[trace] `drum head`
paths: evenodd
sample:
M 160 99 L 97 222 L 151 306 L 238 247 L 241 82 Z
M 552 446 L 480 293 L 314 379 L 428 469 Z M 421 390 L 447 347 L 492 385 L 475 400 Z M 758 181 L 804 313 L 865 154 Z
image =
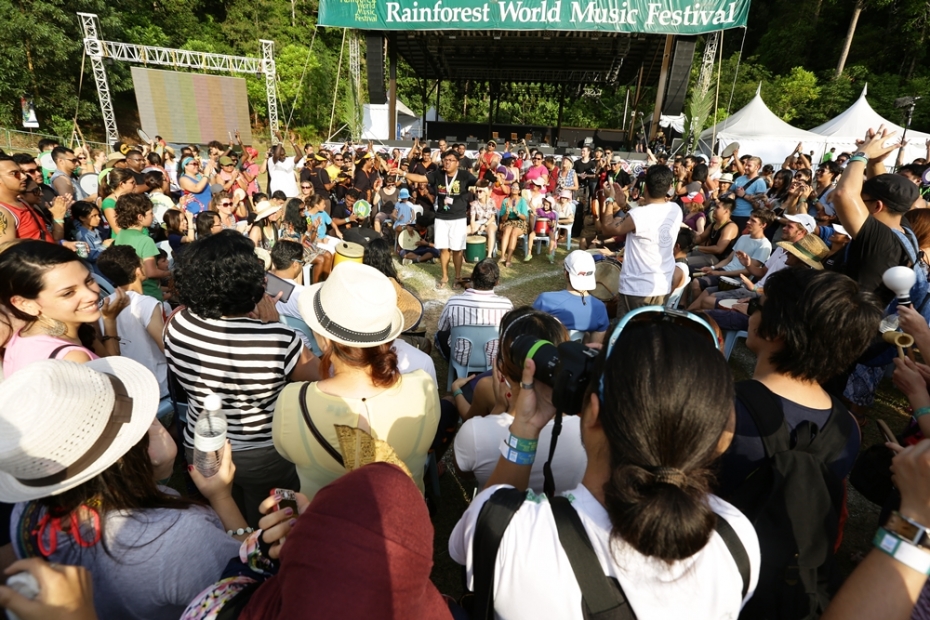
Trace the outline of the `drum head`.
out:
M 371 211 L 371 206 L 369 202 L 365 200 L 357 200 L 353 206 L 353 213 L 357 216 L 361 218 L 366 218 L 370 215 Z
M 417 246 L 417 242 L 421 239 L 420 235 L 415 231 L 411 232 L 405 227 L 400 233 L 398 237 L 398 244 L 403 250 L 410 251 L 415 250 Z
M 152 142 L 152 140 L 149 136 L 143 129 L 139 128 L 137 131 L 137 133 L 140 139 L 146 144 L 148 144 Z
M 99 186 L 99 181 L 97 173 L 87 173 L 79 176 L 78 182 L 81 188 L 89 195 L 96 194 Z
M 721 153 L 721 157 L 728 157 L 732 155 L 736 151 L 740 148 L 740 144 L 737 142 L 732 142 L 726 147 L 724 149 Z
M 617 295 L 619 288 L 619 278 L 621 270 L 619 263 L 611 259 L 606 259 L 597 263 L 595 269 L 595 281 L 598 283 L 592 293 L 593 296 L 603 301 L 611 299 Z
M 51 152 L 44 152 L 39 158 L 40 163 L 43 169 L 50 170 L 55 170 L 56 168 Z
M 337 253 L 342 255 L 347 258 L 360 259 L 364 256 L 364 247 L 360 244 L 352 242 L 344 241 L 337 245 L 336 250 Z
M 485 244 L 487 240 L 485 236 L 479 235 L 469 235 L 466 240 L 467 244 Z

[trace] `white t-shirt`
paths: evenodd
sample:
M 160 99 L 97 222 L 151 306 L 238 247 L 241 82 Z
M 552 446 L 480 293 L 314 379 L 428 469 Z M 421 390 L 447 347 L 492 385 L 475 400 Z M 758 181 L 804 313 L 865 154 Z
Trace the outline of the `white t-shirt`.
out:
M 734 252 L 740 251 L 744 252 L 752 259 L 764 263 L 767 261 L 772 251 L 771 243 L 764 236 L 758 239 L 753 239 L 747 234 L 740 237 L 736 242 L 732 250 L 733 254 L 732 258 L 722 269 L 725 271 L 735 271 L 745 269 Z
M 641 208 L 631 210 L 628 215 L 635 223 L 635 230 L 626 236 L 624 264 L 619 283 L 619 294 L 643 297 L 666 295 L 670 293 L 674 264 L 674 246 L 683 218 L 681 208 L 675 203 L 647 204 Z
M 392 347 L 398 358 L 398 368 L 401 374 L 408 374 L 418 370 L 422 370 L 428 374 L 432 379 L 438 390 L 438 382 L 436 374 L 435 365 L 431 357 L 422 351 L 399 338 L 393 341 Z
M 607 511 L 583 485 L 565 494 L 578 513 L 606 575 L 617 579 L 639 620 L 665 620 L 671 618 L 706 620 L 736 619 L 742 606 L 753 594 L 758 581 L 760 566 L 760 551 L 757 536 L 749 520 L 734 507 L 713 495 L 708 496 L 710 506 L 732 526 L 746 550 L 750 563 L 750 586 L 745 599 L 741 600 L 742 581 L 736 563 L 721 537 L 715 531 L 706 547 L 693 556 L 670 565 L 644 556 L 621 540 L 610 541 L 611 525 Z M 527 499 L 514 516 L 501 540 L 494 576 L 495 617 L 504 620 L 523 618 L 557 618 L 561 620 L 581 620 L 581 593 L 567 556 L 560 543 L 550 504 L 545 497 L 528 492 Z M 483 504 L 501 485 L 495 485 L 482 492 L 469 507 L 452 532 L 449 542 L 450 557 L 467 567 L 468 587 L 474 589 L 472 544 L 476 522 Z
M 299 166 L 296 165 L 294 157 L 287 157 L 276 163 L 269 159 L 267 168 L 269 177 L 269 194 L 279 190 L 284 192 L 288 198 L 300 196 L 294 172 Z
M 158 381 L 161 399 L 168 396 L 167 365 L 165 356 L 146 329 L 157 307 L 164 315 L 166 311 L 162 302 L 148 295 L 142 295 L 132 291 L 126 291 L 130 303 L 117 317 L 117 332 L 120 338 L 120 354 L 143 365 L 151 371 Z M 109 297 L 112 304 L 115 300 L 115 293 Z M 103 331 L 103 321 L 101 317 L 99 328 Z
M 767 270 L 765 274 L 756 284 L 757 289 L 761 287 L 764 288 L 764 285 L 768 277 L 786 267 L 786 262 L 789 254 L 781 247 L 776 247 L 764 265 Z
M 291 293 L 287 302 L 278 301 L 275 305 L 279 314 L 284 315 L 303 320 L 298 308 L 298 300 L 305 287 L 292 279 L 282 278 L 285 281 L 294 285 L 295 287 Z M 313 348 L 307 335 L 299 330 L 295 330 L 306 348 L 312 352 Z
M 455 459 L 458 469 L 475 474 L 479 488 L 483 488 L 494 469 L 500 456 L 501 443 L 509 434 L 509 430 L 514 418 L 508 413 L 470 418 L 461 426 L 454 440 Z M 579 485 L 584 474 L 587 460 L 580 436 L 580 416 L 563 416 L 561 432 L 552 465 L 552 469 L 557 493 L 573 489 Z M 531 469 L 530 488 L 539 493 L 543 492 L 544 475 L 543 466 L 547 460 L 554 421 L 550 421 L 540 434 L 536 459 Z

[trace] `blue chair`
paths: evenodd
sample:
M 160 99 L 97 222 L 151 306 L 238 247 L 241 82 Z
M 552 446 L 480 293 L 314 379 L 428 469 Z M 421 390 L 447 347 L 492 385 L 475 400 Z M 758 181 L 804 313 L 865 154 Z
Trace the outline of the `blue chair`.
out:
M 499 330 L 497 326 L 485 325 L 466 325 L 452 328 L 450 337 L 451 349 L 447 386 L 447 390 L 451 390 L 453 381 L 457 378 L 464 377 L 471 373 L 483 373 L 491 368 L 487 361 L 485 350 L 488 343 L 499 338 Z M 470 355 L 466 365 L 459 364 L 454 358 L 457 343 L 459 339 L 466 340 L 471 343 Z
M 304 334 L 309 341 L 311 350 L 318 358 L 322 356 L 322 353 L 317 344 L 314 336 L 308 325 L 301 319 L 287 315 L 279 314 L 280 322 Z
M 736 341 L 740 338 L 744 339 L 748 337 L 748 331 L 739 331 L 731 330 L 725 332 L 724 349 L 725 358 L 728 360 L 736 344 Z

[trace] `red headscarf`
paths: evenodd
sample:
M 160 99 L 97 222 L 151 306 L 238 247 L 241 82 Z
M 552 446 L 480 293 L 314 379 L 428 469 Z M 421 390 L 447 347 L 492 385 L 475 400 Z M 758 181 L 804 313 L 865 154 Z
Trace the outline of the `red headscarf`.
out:
M 451 620 L 452 616 L 445 601 L 429 578 L 433 560 L 433 529 L 423 497 L 411 479 L 397 467 L 386 463 L 375 463 L 346 474 L 318 492 L 307 511 L 301 515 L 282 548 L 280 572 L 257 589 L 239 620 L 299 620 L 303 618 L 377 618 L 385 620 Z

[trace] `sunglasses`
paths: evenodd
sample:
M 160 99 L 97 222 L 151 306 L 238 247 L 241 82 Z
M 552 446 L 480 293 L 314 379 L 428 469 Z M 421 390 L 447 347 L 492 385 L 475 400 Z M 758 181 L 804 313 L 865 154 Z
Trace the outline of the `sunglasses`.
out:
M 21 169 L 21 172 L 25 174 L 30 175 L 35 174 L 39 172 L 38 168 L 34 168 L 30 169 Z
M 534 161 L 542 161 L 542 158 L 538 157 L 535 157 L 531 159 Z
M 231 202 L 223 202 L 219 204 L 223 207 L 229 207 L 233 206 L 233 203 Z
M 87 159 L 86 156 L 78 156 L 77 159 L 82 161 Z
M 312 186 L 308 185 L 303 185 L 302 184 L 301 189 L 312 189 Z
M 646 322 L 653 323 L 666 322 L 676 324 L 694 331 L 703 337 L 708 337 L 716 349 L 720 350 L 720 344 L 714 331 L 706 321 L 694 314 L 686 311 L 670 309 L 659 306 L 646 306 L 628 312 L 618 323 L 612 332 L 607 342 L 606 349 L 606 360 L 610 358 L 614 347 L 621 334 L 628 324 L 632 322 Z M 602 374 L 599 380 L 599 398 L 604 401 L 604 375 Z
M 32 190 L 30 190 L 27 192 L 36 196 L 41 196 L 42 194 L 42 189 L 37 187 Z

